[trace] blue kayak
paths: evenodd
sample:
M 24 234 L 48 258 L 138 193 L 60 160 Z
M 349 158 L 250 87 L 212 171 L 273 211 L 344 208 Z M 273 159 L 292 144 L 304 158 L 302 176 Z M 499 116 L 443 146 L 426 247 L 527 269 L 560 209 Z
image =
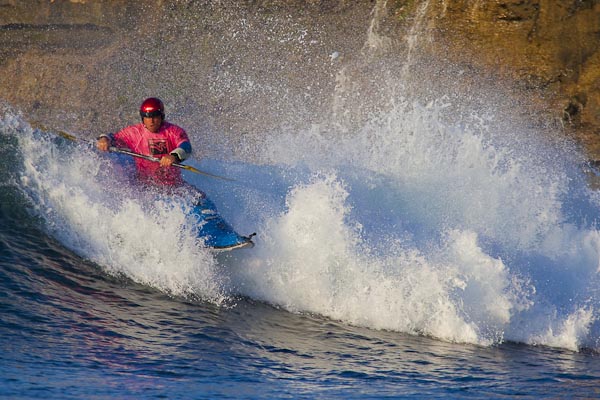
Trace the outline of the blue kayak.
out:
M 198 237 L 202 239 L 207 247 L 217 250 L 222 251 L 244 248 L 252 248 L 254 244 L 251 239 L 255 234 L 247 236 L 243 236 L 237 233 L 222 217 L 218 212 L 213 202 L 206 197 L 204 197 L 195 205 L 190 213 L 197 221 L 198 233 Z

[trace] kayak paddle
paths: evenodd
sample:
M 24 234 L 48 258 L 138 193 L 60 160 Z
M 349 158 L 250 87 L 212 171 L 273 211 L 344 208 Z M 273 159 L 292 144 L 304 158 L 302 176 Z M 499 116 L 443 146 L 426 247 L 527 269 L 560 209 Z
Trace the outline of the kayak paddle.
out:
M 43 130 L 47 132 L 53 132 L 59 136 L 68 140 L 75 142 L 83 142 L 95 146 L 95 142 L 77 137 L 66 132 L 58 130 L 56 131 L 52 131 L 41 125 L 35 127 L 32 125 L 34 128 Z M 128 155 L 134 157 L 143 159 L 154 162 L 160 162 L 159 158 L 154 157 L 134 152 L 126 149 L 111 146 L 108 151 Z M 205 172 L 191 166 L 185 165 L 178 163 L 173 163 L 172 166 L 210 177 L 230 181 L 236 181 L 233 179 Z

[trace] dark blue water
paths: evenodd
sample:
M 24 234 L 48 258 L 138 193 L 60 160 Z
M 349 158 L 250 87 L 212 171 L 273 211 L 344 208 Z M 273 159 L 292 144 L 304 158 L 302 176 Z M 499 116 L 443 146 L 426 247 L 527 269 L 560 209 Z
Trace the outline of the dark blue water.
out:
M 265 253 L 243 250 L 235 256 L 220 256 L 198 261 L 197 269 L 208 263 L 217 273 L 220 288 L 215 294 L 213 286 L 197 284 L 177 292 L 183 285 L 166 285 L 161 279 L 149 280 L 134 268 L 120 268 L 121 260 L 93 262 L 95 254 L 81 237 L 74 242 L 69 230 L 79 231 L 80 227 L 64 225 L 52 210 L 36 207 L 22 177 L 32 176 L 25 164 L 39 161 L 20 140 L 47 145 L 43 136 L 22 132 L 19 142 L 11 133 L 13 128 L 6 127 L 0 148 L 4 159 L 0 211 L 0 398 L 22 399 L 166 398 L 171 399 L 352 398 L 594 398 L 600 396 L 600 358 L 594 350 L 583 346 L 575 350 L 519 343 L 509 337 L 485 345 L 460 343 L 430 337 L 426 325 L 417 326 L 425 314 L 411 316 L 411 308 L 397 308 L 396 315 L 414 319 L 415 330 L 378 329 L 370 313 L 355 305 L 353 322 L 325 316 L 294 300 L 294 291 L 316 293 L 300 279 L 290 286 L 287 301 L 264 302 L 269 290 L 250 286 L 255 280 L 239 278 L 257 268 L 277 270 L 270 259 L 257 266 Z M 41 157 L 49 168 L 40 172 L 50 181 L 54 174 L 64 177 L 54 157 L 65 146 L 59 145 Z M 187 282 L 192 278 L 181 277 L 175 264 L 166 260 L 161 266 L 171 280 Z M 278 185 L 278 175 L 267 183 L 256 179 L 254 187 Z M 375 302 L 365 305 L 375 314 L 387 312 Z M 268 236 L 263 235 L 256 246 L 268 247 Z M 351 304 L 358 293 L 344 295 L 344 301 Z M 127 245 L 115 251 L 127 253 L 137 250 Z M 304 254 L 305 268 L 311 271 L 310 257 Z M 102 220 L 88 219 L 89 225 L 103 225 Z M 276 204 L 278 189 L 273 189 L 271 204 Z M 516 313 L 514 324 L 527 325 Z M 222 204 L 229 197 L 213 193 Z M 225 209 L 234 220 L 244 218 Z M 278 286 L 276 281 L 267 281 L 264 286 Z M 39 192 L 40 200 L 53 195 Z M 235 173 L 235 169 L 215 172 Z M 408 296 L 406 302 L 419 300 Z M 59 190 L 74 191 L 68 186 Z

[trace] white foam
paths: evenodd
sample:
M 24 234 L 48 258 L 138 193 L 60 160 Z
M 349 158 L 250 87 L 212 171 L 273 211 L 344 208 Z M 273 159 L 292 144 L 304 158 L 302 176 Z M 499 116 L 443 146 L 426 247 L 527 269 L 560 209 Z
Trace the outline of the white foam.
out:
M 596 320 L 599 249 L 599 233 L 588 216 L 598 214 L 597 196 L 588 189 L 570 154 L 542 143 L 532 147 L 526 134 L 512 140 L 506 137 L 513 132 L 489 132 L 493 127 L 486 119 L 449 124 L 442 118 L 446 104 L 436 101 L 425 107 L 405 102 L 389 112 L 375 117 L 362 130 L 350 135 L 331 135 L 314 127 L 300 134 L 282 134 L 269 142 L 264 153 L 258 155 L 261 162 L 287 165 L 293 168 L 303 165 L 314 171 L 334 171 L 296 184 L 288 191 L 285 209 L 270 217 L 251 266 L 237 277 L 246 294 L 296 311 L 317 313 L 367 327 L 425 334 L 449 340 L 486 344 L 509 340 L 571 348 L 579 346 L 596 347 L 599 333 Z
M 128 186 L 125 178 L 106 156 L 99 155 L 89 148 L 61 142 L 49 134 L 34 133 L 23 124 L 18 136 L 25 167 L 20 180 L 24 192 L 29 195 L 39 214 L 46 220 L 48 230 L 67 247 L 102 266 L 107 271 L 159 289 L 176 296 L 193 296 L 220 303 L 226 296 L 224 292 L 225 280 L 218 274 L 215 260 L 200 244 L 185 218 L 185 208 L 160 199 L 140 201 L 133 187 Z

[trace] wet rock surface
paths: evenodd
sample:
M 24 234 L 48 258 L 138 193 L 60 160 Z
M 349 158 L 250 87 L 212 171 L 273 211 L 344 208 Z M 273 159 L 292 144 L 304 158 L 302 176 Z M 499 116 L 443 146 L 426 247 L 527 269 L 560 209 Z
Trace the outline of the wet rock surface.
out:
M 600 9 L 600 2 L 591 0 L 570 0 L 566 1 L 548 0 L 462 1 L 435 2 L 429 10 L 429 17 L 435 24 L 434 35 L 442 43 L 451 47 L 454 57 L 470 61 L 491 71 L 510 77 L 519 86 L 536 94 L 534 101 L 540 102 L 540 108 L 546 108 L 564 127 L 568 133 L 576 136 L 586 146 L 591 158 L 600 159 Z

